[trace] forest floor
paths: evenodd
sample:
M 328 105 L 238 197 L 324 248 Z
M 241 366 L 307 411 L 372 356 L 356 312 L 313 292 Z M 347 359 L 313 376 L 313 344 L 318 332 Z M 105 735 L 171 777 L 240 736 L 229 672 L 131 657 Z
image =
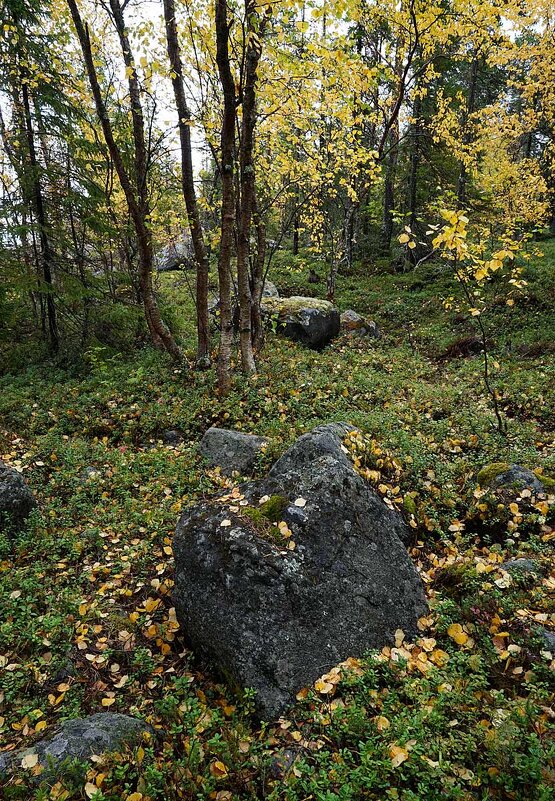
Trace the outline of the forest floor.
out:
M 381 340 L 340 337 L 319 354 L 269 334 L 257 377 L 247 382 L 240 377 L 228 398 L 217 396 L 214 373 L 177 370 L 149 349 L 123 356 L 94 347 L 79 363 L 22 367 L 0 376 L 0 457 L 22 470 L 39 499 L 40 509 L 15 543 L 0 541 L 0 664 L 1 668 L 0 747 L 21 746 L 48 734 L 59 720 L 109 709 L 146 718 L 160 733 L 149 743 L 101 762 L 69 766 L 61 780 L 40 787 L 24 774 L 3 789 L 2 799 L 95 799 L 102 801 L 191 799 L 296 801 L 501 799 L 543 801 L 555 798 L 554 653 L 547 651 L 544 632 L 555 631 L 553 552 L 555 535 L 552 505 L 532 505 L 525 496 L 506 508 L 478 490 L 477 472 L 492 462 L 515 462 L 555 477 L 555 241 L 541 243 L 545 254 L 526 267 L 527 296 L 509 308 L 493 286 L 491 308 L 486 317 L 496 386 L 509 434 L 499 434 L 483 384 L 481 354 L 477 354 L 472 320 L 443 308 L 442 299 L 458 292 L 450 277 L 433 264 L 401 275 L 363 265 L 338 280 L 337 303 L 376 320 L 383 333 Z M 237 698 L 185 647 L 172 609 L 172 537 L 179 512 L 226 484 L 217 471 L 205 469 L 196 448 L 202 434 L 211 424 L 265 435 L 271 442 L 257 469 L 257 476 L 298 436 L 319 423 L 343 419 L 359 428 L 392 458 L 380 477 L 379 491 L 416 521 L 411 554 L 422 575 L 431 607 L 419 640 L 364 657 L 326 696 L 310 688 L 282 720 L 261 724 L 254 719 L 249 698 Z M 307 266 L 280 253 L 271 278 L 285 294 L 324 294 L 324 284 L 306 285 Z M 183 275 L 163 277 L 163 290 L 192 350 L 192 307 Z M 536 561 L 537 572 L 507 573 L 500 564 L 522 555 Z M 184 441 L 176 446 L 163 445 L 162 434 L 178 428 Z

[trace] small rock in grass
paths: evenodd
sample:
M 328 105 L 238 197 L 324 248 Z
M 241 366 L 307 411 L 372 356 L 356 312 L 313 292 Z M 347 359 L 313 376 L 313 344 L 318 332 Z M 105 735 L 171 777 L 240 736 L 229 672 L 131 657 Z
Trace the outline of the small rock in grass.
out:
M 39 740 L 31 747 L 0 754 L 0 775 L 11 772 L 18 773 L 25 769 L 22 765 L 38 764 L 43 767 L 47 773 L 55 772 L 57 767 L 67 759 L 88 760 L 91 756 L 121 749 L 124 745 L 131 746 L 139 744 L 145 734 L 154 734 L 153 729 L 141 719 L 122 714 L 106 712 L 91 715 L 87 717 L 64 721 L 56 732 Z

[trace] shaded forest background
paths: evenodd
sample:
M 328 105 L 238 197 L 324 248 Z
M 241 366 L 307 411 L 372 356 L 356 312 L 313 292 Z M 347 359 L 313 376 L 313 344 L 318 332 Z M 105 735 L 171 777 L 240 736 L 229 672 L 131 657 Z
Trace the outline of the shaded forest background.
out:
M 253 373 L 264 336 L 260 310 L 261 289 L 277 253 L 290 253 L 290 267 L 321 277 L 328 299 L 335 300 L 337 276 L 361 264 L 365 270 L 411 271 L 430 259 L 443 259 L 450 270 L 463 269 L 472 294 L 492 279 L 518 290 L 517 253 L 530 253 L 529 242 L 547 227 L 555 232 L 553 21 L 549 3 L 473 2 L 348 2 L 212 3 L 145 5 L 117 0 L 93 3 L 4 0 L 0 66 L 2 163 L 0 332 L 8 360 L 26 359 L 30 348 L 71 357 L 99 346 L 125 351 L 149 339 L 178 362 L 183 360 L 177 307 L 158 298 L 157 270 L 172 247 L 181 253 L 196 311 L 197 349 L 187 357 L 204 367 L 217 357 L 220 388 L 229 388 L 235 327 L 243 371 Z M 453 254 L 453 238 L 432 239 L 458 209 L 464 211 L 472 253 Z

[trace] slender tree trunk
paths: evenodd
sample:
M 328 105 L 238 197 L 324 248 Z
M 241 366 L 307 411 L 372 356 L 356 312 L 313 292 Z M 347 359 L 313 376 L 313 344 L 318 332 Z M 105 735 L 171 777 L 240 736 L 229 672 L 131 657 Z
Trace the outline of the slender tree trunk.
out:
M 257 237 L 257 247 L 256 256 L 253 269 L 252 292 L 253 297 L 252 312 L 252 328 L 253 346 L 256 351 L 260 351 L 264 343 L 264 329 L 261 312 L 261 301 L 263 292 L 265 275 L 266 233 L 266 228 L 259 211 L 255 192 L 253 208 L 253 217 L 256 229 Z
M 384 141 L 387 145 L 387 149 L 384 184 L 384 192 L 382 230 L 382 247 L 385 253 L 389 253 L 393 234 L 394 223 L 393 214 L 395 206 L 395 184 L 397 169 L 400 133 L 399 118 L 399 109 L 405 93 L 405 74 L 402 61 L 403 37 L 396 44 L 395 63 L 394 67 L 396 82 L 394 89 L 396 100 L 390 119 L 388 120 L 389 130 Z
M 48 339 L 51 352 L 56 353 L 59 349 L 59 338 L 55 304 L 52 272 L 53 262 L 53 251 L 50 243 L 42 190 L 39 174 L 39 166 L 36 155 L 33 125 L 30 106 L 27 82 L 22 79 L 21 87 L 24 119 L 29 158 L 33 203 L 38 228 L 42 273 L 42 277 L 46 286 L 46 313 L 48 325 Z
M 30 287 L 29 292 L 36 324 L 40 326 L 42 337 L 47 340 L 46 313 L 43 294 L 39 291 L 42 278 L 41 261 L 36 242 L 36 233 L 29 221 L 33 214 L 33 202 L 32 191 L 29 187 L 21 154 L 17 152 L 12 143 L 8 134 L 0 106 L 0 140 L 12 168 L 17 176 L 23 202 L 21 217 L 19 240 L 15 230 L 13 232 L 14 243 L 19 243 L 22 250 L 22 257 L 25 264 Z M 13 119 L 22 134 L 22 140 L 26 129 L 25 117 L 22 111 L 22 105 L 16 87 L 12 85 L 10 91 L 12 106 Z
M 208 296 L 209 262 L 205 245 L 195 189 L 192 159 L 191 132 L 190 128 L 191 114 L 186 100 L 176 20 L 175 0 L 164 0 L 164 12 L 168 55 L 171 69 L 171 77 L 178 119 L 181 150 L 182 190 L 187 211 L 189 227 L 196 261 L 197 356 L 197 364 L 202 367 L 210 366 L 210 350 Z
M 296 210 L 293 220 L 293 255 L 298 255 L 299 251 L 299 233 L 300 223 L 299 214 Z M 295 198 L 295 204 L 297 201 Z
M 127 69 L 132 114 L 134 149 L 136 194 L 130 177 L 124 165 L 122 154 L 115 140 L 95 68 L 88 26 L 83 23 L 76 0 L 67 0 L 80 43 L 97 113 L 108 149 L 121 185 L 136 233 L 139 262 L 139 284 L 146 320 L 154 345 L 167 351 L 175 361 L 182 361 L 182 354 L 171 333 L 162 319 L 153 289 L 152 274 L 154 256 L 151 233 L 147 221 L 150 213 L 147 188 L 148 157 L 144 133 L 144 122 L 140 97 L 140 90 L 131 49 L 119 0 L 110 0 L 110 6 L 120 41 L 125 65 Z
M 381 238 L 383 253 L 388 253 L 390 249 L 393 234 L 394 222 L 393 214 L 395 206 L 395 182 L 397 169 L 398 155 L 398 148 L 399 130 L 397 125 L 394 125 L 390 132 L 389 145 L 391 149 L 386 159 L 384 183 L 384 189 L 383 210 Z
M 414 120 L 411 139 L 412 139 L 410 161 L 409 190 L 409 227 L 414 228 L 417 222 L 417 200 L 418 178 L 418 170 L 420 162 L 420 123 L 421 101 L 418 96 L 414 102 L 413 112 Z
M 220 296 L 220 341 L 217 370 L 219 387 L 222 392 L 227 392 L 231 384 L 231 352 L 233 337 L 233 326 L 231 304 L 231 258 L 233 245 L 235 214 L 234 172 L 236 105 L 235 85 L 230 66 L 229 53 L 229 27 L 227 19 L 227 0 L 216 0 L 215 7 L 216 41 L 217 48 L 216 59 L 223 92 L 224 106 L 221 134 L 221 170 L 222 193 L 220 250 L 218 262 L 218 272 Z
M 412 231 L 417 235 L 418 224 L 417 215 L 418 209 L 417 205 L 418 195 L 418 172 L 420 161 L 420 129 L 421 99 L 417 96 L 414 101 L 413 112 L 414 120 L 410 139 L 411 143 L 410 164 L 408 195 L 409 216 L 409 220 L 408 224 Z M 419 247 L 412 249 L 408 249 L 408 256 L 412 265 L 415 266 L 420 256 Z
M 257 299 L 252 297 L 249 274 L 250 234 L 255 192 L 255 170 L 253 161 L 254 133 L 256 122 L 256 92 L 257 70 L 261 52 L 261 44 L 255 30 L 256 8 L 255 0 L 245 0 L 245 11 L 247 22 L 247 39 L 245 59 L 245 76 L 243 90 L 240 153 L 240 186 L 241 192 L 240 215 L 238 223 L 237 271 L 240 315 L 240 342 L 242 366 L 244 372 L 248 374 L 256 372 L 256 364 L 254 359 L 251 324 L 253 303 Z
M 472 62 L 470 73 L 466 107 L 462 123 L 463 136 L 462 141 L 464 146 L 468 145 L 471 141 L 472 135 L 469 129 L 469 119 L 475 110 L 476 104 L 476 95 L 478 71 L 478 58 L 476 55 Z M 467 195 L 468 173 L 465 163 L 461 160 L 459 166 L 459 173 L 457 185 L 457 203 L 459 208 L 465 208 L 467 201 Z

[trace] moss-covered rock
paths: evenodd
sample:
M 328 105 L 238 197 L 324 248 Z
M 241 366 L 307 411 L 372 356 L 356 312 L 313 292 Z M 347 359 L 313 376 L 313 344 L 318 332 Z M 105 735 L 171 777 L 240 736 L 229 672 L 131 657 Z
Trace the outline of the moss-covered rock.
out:
M 555 479 L 545 475 L 540 472 L 540 470 L 534 470 L 534 472 L 537 477 L 545 487 L 546 491 L 551 492 L 549 493 L 555 492 Z
M 531 470 L 518 464 L 495 463 L 482 469 L 478 475 L 478 481 L 481 486 L 491 488 L 497 491 L 501 491 L 505 494 L 516 491 L 520 491 L 526 488 L 536 493 L 546 493 L 546 488 L 543 478 Z
M 277 318 L 277 330 L 281 332 L 288 338 L 317 350 L 321 349 L 339 334 L 340 326 L 340 318 L 338 310 L 328 301 L 316 298 L 295 296 L 288 298 L 262 298 L 262 312 L 271 318 Z
M 282 518 L 282 514 L 289 503 L 288 499 L 285 496 L 276 494 L 271 496 L 266 502 L 260 505 L 259 510 L 265 518 L 272 522 L 279 522 Z
M 343 440 L 350 427 L 344 424 L 321 426 L 299 438 L 273 466 L 267 479 L 240 486 L 241 501 L 226 508 L 215 498 L 183 511 L 173 543 L 176 570 L 173 597 L 177 618 L 192 647 L 219 672 L 224 672 L 232 686 L 253 688 L 256 713 L 270 722 L 282 713 L 302 687 L 311 686 L 328 667 L 393 642 L 398 628 L 409 637 L 418 635 L 418 619 L 428 611 L 422 581 L 401 540 L 406 527 L 400 515 L 391 509 L 356 471 L 344 451 Z M 269 538 L 262 535 L 254 520 L 268 526 Z M 290 530 L 271 520 L 281 518 Z M 228 494 L 218 500 L 234 501 Z
M 498 463 L 494 463 L 484 466 L 479 472 L 477 476 L 477 481 L 480 486 L 488 488 L 497 477 L 508 470 L 510 466 L 507 462 L 499 462 Z
M 279 318 L 297 314 L 306 309 L 312 309 L 324 312 L 329 312 L 333 311 L 334 307 L 332 303 L 323 299 L 298 296 L 293 296 L 288 298 L 274 297 L 263 297 L 262 303 L 264 310 L 272 314 L 278 314 Z

